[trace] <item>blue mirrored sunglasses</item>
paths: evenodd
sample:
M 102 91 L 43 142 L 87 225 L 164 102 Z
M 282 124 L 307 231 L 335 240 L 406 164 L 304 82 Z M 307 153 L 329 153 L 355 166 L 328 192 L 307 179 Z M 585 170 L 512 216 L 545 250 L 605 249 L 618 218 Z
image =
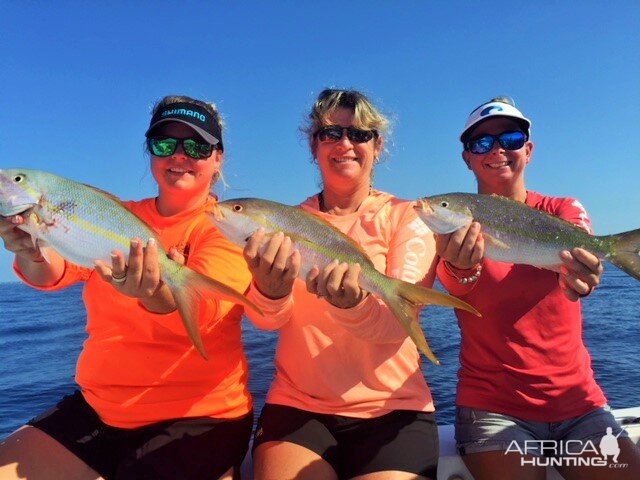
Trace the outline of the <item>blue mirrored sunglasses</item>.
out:
M 508 132 L 504 132 L 498 135 L 494 135 L 486 134 L 468 141 L 465 145 L 465 149 L 475 154 L 485 154 L 491 151 L 497 139 L 501 147 L 507 150 L 517 150 L 523 147 L 528 138 L 525 133 L 521 131 L 510 131 Z

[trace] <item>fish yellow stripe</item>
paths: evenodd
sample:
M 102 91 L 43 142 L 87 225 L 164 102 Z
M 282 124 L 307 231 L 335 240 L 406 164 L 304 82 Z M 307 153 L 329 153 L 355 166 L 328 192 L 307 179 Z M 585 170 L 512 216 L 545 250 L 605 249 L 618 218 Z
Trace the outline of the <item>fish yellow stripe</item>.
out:
M 75 214 L 72 214 L 67 217 L 71 223 L 86 231 L 96 234 L 120 244 L 126 247 L 130 244 L 130 239 L 124 236 L 112 231 L 103 228 L 98 225 L 92 223 Z
M 69 220 L 74 223 L 79 227 L 90 232 L 95 233 L 120 244 L 126 247 L 130 244 L 130 239 L 124 236 L 112 231 L 104 229 L 97 225 L 91 223 L 83 219 L 77 215 L 70 215 Z

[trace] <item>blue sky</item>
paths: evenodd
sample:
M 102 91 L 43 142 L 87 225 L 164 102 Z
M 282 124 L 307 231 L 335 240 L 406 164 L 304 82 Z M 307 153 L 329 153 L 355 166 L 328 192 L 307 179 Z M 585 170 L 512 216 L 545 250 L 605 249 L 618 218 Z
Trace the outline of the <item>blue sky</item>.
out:
M 165 94 L 185 94 L 216 102 L 226 120 L 224 169 L 230 188 L 218 191 L 222 197 L 254 196 L 295 204 L 318 190 L 319 177 L 299 128 L 315 96 L 325 87 L 351 87 L 364 91 L 394 121 L 386 158 L 377 168 L 374 186 L 405 198 L 455 191 L 476 191 L 473 177 L 461 161 L 458 135 L 471 109 L 494 96 L 508 93 L 533 124 L 534 157 L 527 171 L 527 188 L 548 194 L 578 197 L 590 212 L 596 233 L 605 234 L 640 227 L 639 161 L 637 125 L 640 107 L 640 4 L 634 0 L 610 2 L 510 1 L 369 1 L 339 2 L 284 1 L 150 2 L 0 2 L 0 82 L 4 105 L 0 110 L 0 168 L 20 167 L 43 169 L 105 189 L 124 199 L 138 199 L 156 194 L 142 146 L 152 104 Z M 0 251 L 0 281 L 13 281 L 10 254 Z

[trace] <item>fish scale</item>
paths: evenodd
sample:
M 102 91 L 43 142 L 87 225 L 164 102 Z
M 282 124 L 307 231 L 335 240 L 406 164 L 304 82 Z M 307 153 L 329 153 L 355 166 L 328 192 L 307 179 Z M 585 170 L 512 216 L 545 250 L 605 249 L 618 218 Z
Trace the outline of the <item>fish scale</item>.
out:
M 95 260 L 111 263 L 110 251 L 117 250 L 128 251 L 131 238 L 139 237 L 143 240 L 153 238 L 160 243 L 154 233 L 133 215 L 124 221 L 120 205 L 112 202 L 104 202 L 102 195 L 90 188 L 75 189 L 73 194 L 79 204 L 71 210 L 55 208 L 72 192 L 71 185 L 61 181 L 59 193 L 46 193 L 39 203 L 39 207 L 28 219 L 29 226 L 38 232 L 38 239 L 49 245 L 55 245 L 58 252 L 70 262 L 89 268 L 93 268 Z M 75 242 L 83 245 L 83 249 L 75 249 Z M 102 203 L 101 209 L 96 207 Z

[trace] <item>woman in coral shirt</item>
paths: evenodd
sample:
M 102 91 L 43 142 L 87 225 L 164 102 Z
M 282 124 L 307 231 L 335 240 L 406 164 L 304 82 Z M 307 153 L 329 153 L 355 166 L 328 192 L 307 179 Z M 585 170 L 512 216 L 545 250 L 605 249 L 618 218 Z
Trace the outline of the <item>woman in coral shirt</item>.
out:
M 253 283 L 248 296 L 262 309 L 264 315 L 250 315 L 250 319 L 261 328 L 279 330 L 279 340 L 275 358 L 276 374 L 259 421 L 254 443 L 254 465 L 257 479 L 320 479 L 357 478 L 361 480 L 435 478 L 439 449 L 432 396 L 421 371 L 418 349 L 385 304 L 378 298 L 363 291 L 358 284 L 359 266 L 334 263 L 323 269 L 313 269 L 305 281 L 295 280 L 300 264 L 300 252 L 291 252 L 291 239 L 277 233 L 262 251 L 264 232 L 259 230 L 246 245 L 245 256 L 253 275 Z M 411 203 L 372 188 L 372 173 L 382 150 L 387 121 L 364 95 L 356 91 L 324 90 L 312 108 L 307 129 L 311 150 L 322 175 L 322 191 L 303 202 L 300 208 L 325 220 L 358 242 L 379 271 L 403 280 L 431 287 L 435 274 L 435 251 L 433 234 L 418 220 Z

